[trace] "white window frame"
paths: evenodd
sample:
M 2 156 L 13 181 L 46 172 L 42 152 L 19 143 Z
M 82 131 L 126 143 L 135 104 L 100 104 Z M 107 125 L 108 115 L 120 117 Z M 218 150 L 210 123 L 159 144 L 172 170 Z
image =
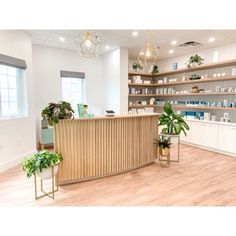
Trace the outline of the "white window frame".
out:
M 76 104 L 83 103 L 83 104 L 86 103 L 86 83 L 84 78 L 80 78 L 68 77 L 61 77 L 61 97 L 63 101 L 63 79 L 71 79 L 80 80 L 82 83 L 82 89 L 81 94 L 82 92 L 81 98 L 82 96 L 82 101 L 78 101 L 78 103 Z M 75 115 L 74 113 L 75 117 L 78 117 L 79 116 L 78 111 L 78 107 L 74 108 L 76 107 L 72 107 L 75 113 Z M 70 103 L 72 102 L 68 101 L 66 102 L 70 102 Z
M 25 74 L 25 70 L 12 66 L 6 66 L 8 67 L 12 67 L 16 69 L 16 88 L 17 96 L 16 100 L 17 106 L 17 114 L 13 115 L 4 115 L 2 112 L 1 92 L 1 86 L 0 89 L 0 120 L 3 120 L 16 119 L 28 117 L 28 99 L 27 92 L 28 94 L 26 81 Z M 5 74 L 1 74 L 0 72 L 0 75 L 4 75 Z M 1 66 L 3 65 L 1 64 L 0 64 Z M 8 73 L 7 76 L 9 76 Z M 10 89 L 8 88 L 7 88 L 8 90 Z M 8 103 L 10 102 L 9 100 Z

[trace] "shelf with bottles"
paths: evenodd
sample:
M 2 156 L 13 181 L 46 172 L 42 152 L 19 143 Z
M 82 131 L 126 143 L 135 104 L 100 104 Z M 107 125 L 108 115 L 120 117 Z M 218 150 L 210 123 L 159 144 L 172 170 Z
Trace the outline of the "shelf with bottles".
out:
M 195 86 L 190 89 L 182 89 L 177 91 L 175 88 L 169 88 L 171 87 L 165 88 L 155 88 L 157 89 L 149 88 L 129 88 L 129 97 L 152 97 L 152 96 L 156 97 L 160 97 L 189 96 L 220 96 L 224 95 L 225 96 L 236 95 L 236 88 L 231 87 L 231 86 L 227 88 L 217 85 L 213 91 L 212 86 L 208 89 L 199 88 L 198 86 Z
M 209 110 L 229 110 L 236 111 L 236 107 L 213 107 L 203 106 L 199 106 L 183 105 L 173 105 L 173 108 L 178 109 L 183 109 L 181 108 L 186 109 L 186 108 L 190 109 L 194 109 Z M 155 105 L 156 108 L 163 108 L 163 105 Z
M 156 74 L 156 77 L 161 77 L 166 76 L 175 75 L 183 73 L 187 73 L 196 71 L 200 71 L 214 69 L 228 67 L 232 66 L 236 66 L 236 59 L 232 59 L 234 60 L 230 60 L 219 62 L 204 64 L 200 65 L 196 67 L 190 68 L 184 68 L 176 70 L 169 71 L 163 72 L 159 72 L 161 73 Z
M 231 102 L 227 99 L 223 99 L 223 101 L 211 101 L 213 102 L 205 101 L 168 101 L 169 102 L 173 105 L 174 108 L 182 108 L 199 109 L 203 109 L 222 110 L 236 110 L 236 102 Z M 157 108 L 163 107 L 164 103 L 167 102 L 167 101 L 163 100 L 157 100 L 153 103 L 155 104 Z

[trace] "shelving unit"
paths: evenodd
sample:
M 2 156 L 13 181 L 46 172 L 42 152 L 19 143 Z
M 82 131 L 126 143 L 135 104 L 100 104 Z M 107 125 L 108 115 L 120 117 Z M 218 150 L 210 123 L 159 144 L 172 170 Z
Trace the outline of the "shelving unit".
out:
M 129 97 L 167 97 L 184 96 L 215 96 L 236 95 L 236 92 L 221 92 L 217 93 L 190 93 L 176 94 L 178 93 L 172 94 L 129 94 Z
M 236 111 L 236 107 L 215 107 L 199 106 L 188 106 L 182 105 L 184 106 L 180 105 L 173 105 L 173 108 L 177 109 L 176 108 L 182 109 L 181 108 L 193 109 L 204 110 L 204 109 L 209 110 L 221 110 Z M 164 106 L 159 105 L 155 105 L 155 107 L 163 108 L 162 107 Z
M 236 111 L 236 107 L 215 107 L 199 106 L 192 106 L 178 105 L 174 105 L 172 106 L 175 110 L 176 109 L 180 108 L 179 109 L 183 108 L 203 110 L 221 110 Z M 129 106 L 129 108 L 136 108 L 153 107 L 161 108 L 164 106 L 160 105 L 131 105 L 133 106 Z
M 233 96 L 235 96 L 236 92 L 217 92 L 191 93 L 190 92 L 189 88 L 185 86 L 189 92 L 187 93 L 156 94 L 156 88 L 168 87 L 172 86 L 176 90 L 175 86 L 182 85 L 196 85 L 200 84 L 207 83 L 203 88 L 207 88 L 211 87 L 211 83 L 215 82 L 212 87 L 219 85 L 223 86 L 225 82 L 232 85 L 232 82 L 236 82 L 236 80 L 236 76 L 231 76 L 229 71 L 234 65 L 236 68 L 236 59 L 216 63 L 204 64 L 194 68 L 185 68 L 173 71 L 168 71 L 159 73 L 155 75 L 156 81 L 149 84 L 143 84 L 129 83 L 128 86 L 131 89 L 140 89 L 137 94 L 132 93 L 128 95 L 129 101 L 133 101 L 134 103 L 138 101 L 147 101 L 149 104 L 149 98 L 153 97 L 160 100 L 164 100 L 175 101 L 177 97 L 181 97 L 185 102 L 188 97 L 194 98 L 205 97 L 207 102 L 217 100 L 222 102 L 223 99 L 231 99 L 231 101 L 236 102 Z M 176 109 L 190 109 L 203 110 L 236 111 L 236 107 L 211 107 L 197 106 L 176 105 L 172 106 Z M 199 71 L 203 71 L 207 73 L 209 78 L 205 78 L 197 80 L 190 80 L 185 77 L 187 79 L 182 80 L 183 75 L 190 72 L 196 72 Z M 129 77 L 140 75 L 143 80 L 148 80 L 152 79 L 152 74 L 148 73 L 129 72 Z M 214 70 L 208 71 L 209 69 L 217 69 L 218 67 L 221 73 L 223 68 L 227 68 L 223 71 L 225 72 L 228 70 L 227 76 L 221 77 L 213 77 Z M 162 108 L 162 105 L 136 105 L 134 104 L 128 108 L 139 108 L 152 107 L 156 109 L 160 112 L 160 108 Z M 158 80 L 162 79 L 166 76 L 168 76 L 168 79 L 173 78 L 177 78 L 177 82 L 159 83 L 158 84 Z M 236 83 L 233 85 L 233 89 L 236 89 Z M 148 91 L 142 91 L 142 89 L 148 89 Z M 225 95 L 228 98 L 224 98 Z M 218 70 L 215 72 L 219 72 Z M 170 99 L 173 98 L 173 100 Z

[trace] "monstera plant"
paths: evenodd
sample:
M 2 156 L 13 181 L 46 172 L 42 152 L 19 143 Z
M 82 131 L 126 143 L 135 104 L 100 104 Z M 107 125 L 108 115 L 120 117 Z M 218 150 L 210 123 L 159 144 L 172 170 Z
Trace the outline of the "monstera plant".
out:
M 186 130 L 189 130 L 189 126 L 188 125 L 183 118 L 183 114 L 176 114 L 173 110 L 171 104 L 168 102 L 167 101 L 164 105 L 164 113 L 160 116 L 159 121 L 159 125 L 162 126 L 166 126 L 162 129 L 162 133 L 172 135 L 179 135 L 182 131 L 186 136 Z

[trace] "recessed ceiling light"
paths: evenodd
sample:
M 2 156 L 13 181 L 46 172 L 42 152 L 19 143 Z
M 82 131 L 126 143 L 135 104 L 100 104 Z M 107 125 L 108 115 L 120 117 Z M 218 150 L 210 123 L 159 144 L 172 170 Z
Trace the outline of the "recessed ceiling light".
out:
M 177 43 L 176 39 L 175 41 L 174 39 L 171 43 L 172 45 L 176 45 Z
M 63 37 L 59 37 L 59 41 L 62 42 L 66 41 L 65 40 L 65 38 Z
M 107 50 L 111 49 L 110 48 L 110 46 L 106 45 L 105 48 Z
M 209 41 L 210 43 L 215 41 L 215 39 L 216 38 L 212 37 L 208 39 L 208 43 Z
M 132 36 L 136 37 L 137 35 L 138 37 L 138 32 L 137 31 L 133 31 L 132 34 Z
M 169 51 L 169 54 L 173 54 L 174 52 L 173 48 L 172 50 L 171 48 Z

